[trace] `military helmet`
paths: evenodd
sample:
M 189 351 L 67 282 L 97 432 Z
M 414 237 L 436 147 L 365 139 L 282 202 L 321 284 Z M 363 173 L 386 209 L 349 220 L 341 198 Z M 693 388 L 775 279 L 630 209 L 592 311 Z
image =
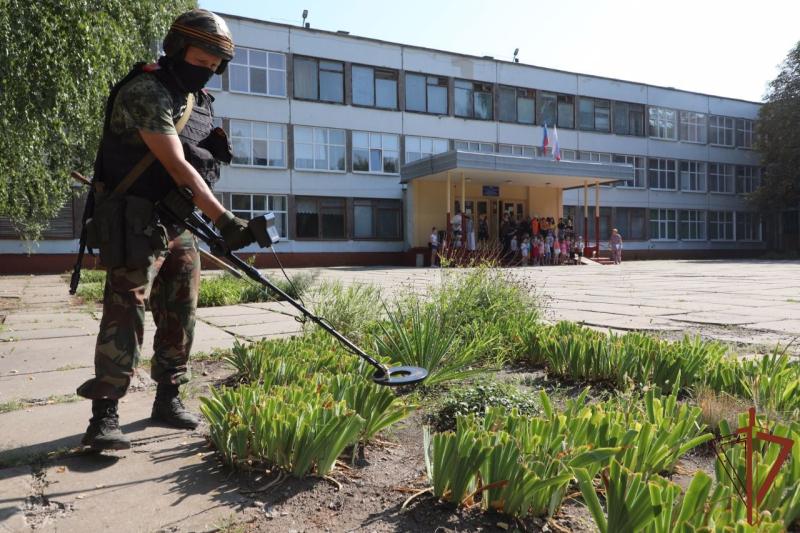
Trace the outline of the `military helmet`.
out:
M 216 71 L 216 74 L 222 74 L 234 54 L 234 47 L 231 34 L 225 21 L 217 15 L 207 10 L 196 8 L 182 14 L 174 21 L 163 42 L 163 50 L 168 57 L 177 57 L 182 55 L 188 45 L 194 45 L 223 59 Z

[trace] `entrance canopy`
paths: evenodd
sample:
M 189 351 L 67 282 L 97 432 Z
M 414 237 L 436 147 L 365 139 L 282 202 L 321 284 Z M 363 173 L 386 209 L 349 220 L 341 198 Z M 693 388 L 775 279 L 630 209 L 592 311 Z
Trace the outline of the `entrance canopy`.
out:
M 471 181 L 491 186 L 510 185 L 532 187 L 550 187 L 564 190 L 583 186 L 587 181 L 591 184 L 612 182 L 635 179 L 633 165 L 622 164 L 597 163 L 582 161 L 556 161 L 549 158 L 534 158 L 491 153 L 481 153 L 457 151 L 450 151 L 406 164 L 401 169 L 401 184 L 407 184 L 416 181 L 447 181 L 448 171 L 455 177 L 456 173 Z

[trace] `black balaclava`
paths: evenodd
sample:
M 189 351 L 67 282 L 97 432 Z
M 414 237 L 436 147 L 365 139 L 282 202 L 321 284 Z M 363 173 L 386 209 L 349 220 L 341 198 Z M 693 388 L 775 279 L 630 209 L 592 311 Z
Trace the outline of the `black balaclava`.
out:
M 215 73 L 210 69 L 202 66 L 193 65 L 187 62 L 182 58 L 175 58 L 172 62 L 172 70 L 183 89 L 187 92 L 193 93 L 202 89 Z

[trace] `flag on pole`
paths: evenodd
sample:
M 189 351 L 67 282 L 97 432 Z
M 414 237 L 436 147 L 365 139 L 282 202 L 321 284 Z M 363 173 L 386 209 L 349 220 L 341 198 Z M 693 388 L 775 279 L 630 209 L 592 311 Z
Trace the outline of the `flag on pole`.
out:
M 554 125 L 553 134 L 553 157 L 555 161 L 560 161 L 561 155 L 556 125 Z
M 547 151 L 548 143 L 549 145 L 548 137 L 547 126 L 545 122 L 543 130 L 542 149 L 542 156 L 546 155 Z

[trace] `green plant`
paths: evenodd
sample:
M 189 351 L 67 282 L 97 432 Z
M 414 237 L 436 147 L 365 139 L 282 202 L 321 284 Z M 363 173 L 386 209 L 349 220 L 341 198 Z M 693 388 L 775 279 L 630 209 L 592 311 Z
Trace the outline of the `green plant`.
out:
M 355 342 L 361 342 L 365 337 L 366 332 L 375 329 L 375 325 L 381 318 L 381 298 L 379 288 L 373 285 L 357 284 L 345 286 L 338 282 L 324 282 L 317 287 L 311 297 L 313 302 L 312 306 L 314 313 L 323 318 L 336 329 Z
M 479 438 L 480 434 L 477 430 L 465 427 L 458 428 L 456 432 L 438 433 L 431 436 L 429 429 L 425 427 L 423 434 L 423 442 L 427 472 L 432 484 L 433 493 L 436 497 L 447 500 L 458 505 L 462 504 L 474 490 L 479 469 L 489 455 L 490 448 Z
M 345 448 L 356 441 L 365 424 L 365 420 L 347 407 L 345 401 L 335 401 L 330 393 L 319 388 L 313 382 L 300 385 L 266 387 L 258 383 L 233 389 L 213 390 L 210 398 L 201 398 L 201 410 L 209 423 L 211 440 L 226 463 L 236 468 L 252 460 L 265 462 L 279 467 L 298 477 L 304 476 L 314 470 L 320 475 L 325 475 L 332 469 L 335 461 Z
M 407 365 L 425 368 L 430 372 L 423 385 L 428 387 L 447 381 L 466 378 L 481 371 L 476 366 L 479 354 L 487 339 L 461 340 L 458 331 L 445 329 L 443 321 L 434 307 L 421 305 L 416 301 L 405 310 L 399 305 L 388 311 L 388 323 L 380 325 L 383 333 L 374 339 L 379 354 L 393 361 Z
M 482 417 L 490 407 L 503 407 L 509 410 L 516 409 L 521 415 L 534 415 L 540 413 L 540 406 L 537 398 L 522 391 L 514 385 L 491 381 L 475 383 L 456 387 L 448 391 L 443 400 L 439 409 L 429 417 L 429 423 L 438 431 L 443 431 L 455 429 L 456 417 L 462 415 L 475 414 Z
M 415 409 L 396 396 L 390 389 L 376 385 L 357 376 L 334 375 L 323 382 L 324 387 L 331 393 L 335 401 L 344 400 L 349 408 L 353 410 L 364 419 L 365 423 L 360 436 L 361 442 L 368 442 L 380 431 L 404 419 Z
M 203 277 L 199 286 L 198 307 L 208 307 L 232 305 L 246 303 L 273 301 L 278 299 L 275 293 L 247 279 L 235 277 L 227 273 L 218 275 Z M 271 280 L 276 286 L 295 299 L 302 296 L 305 291 L 312 285 L 315 278 L 312 274 L 301 272 L 291 276 L 291 283 L 284 279 Z

